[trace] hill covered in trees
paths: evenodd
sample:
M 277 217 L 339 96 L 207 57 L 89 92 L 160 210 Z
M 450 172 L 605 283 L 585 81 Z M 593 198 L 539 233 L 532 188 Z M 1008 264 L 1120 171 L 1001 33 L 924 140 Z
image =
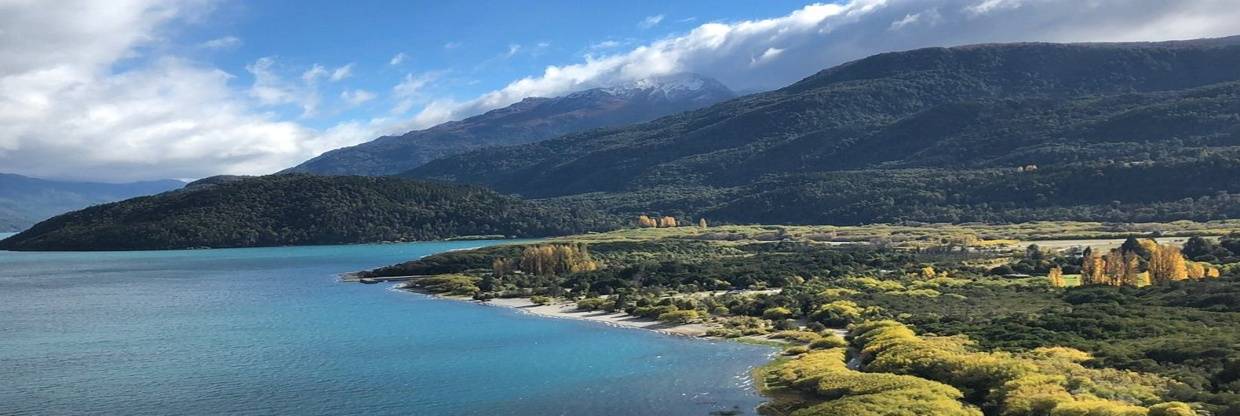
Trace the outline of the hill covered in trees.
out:
M 605 227 L 606 221 L 589 211 L 562 208 L 501 195 L 477 186 L 445 184 L 384 177 L 324 177 L 301 174 L 243 178 L 239 177 L 210 178 L 190 184 L 183 190 L 96 206 L 52 218 L 0 242 L 0 250 L 130 250 L 330 244 L 441 239 L 465 236 L 501 236 L 534 237 L 580 233 Z
M 459 121 L 454 121 L 396 136 L 385 136 L 366 143 L 327 152 L 286 171 L 291 172 L 343 175 L 391 175 L 419 166 L 434 159 L 488 147 L 523 144 L 553 138 L 564 134 L 599 128 L 621 126 L 710 105 L 734 97 L 734 93 L 718 81 L 693 74 L 679 74 L 670 76 L 647 79 L 615 87 L 589 89 L 554 98 L 530 97 L 509 106 Z
M 1141 221 L 1236 218 L 1240 182 L 1232 180 L 1240 170 L 1240 37 L 1204 41 L 1108 44 L 1007 44 L 925 49 L 879 55 L 831 68 L 780 90 L 752 95 L 627 128 L 579 133 L 528 145 L 481 150 L 437 160 L 402 175 L 482 184 L 528 197 L 567 199 L 623 214 L 649 213 L 750 223 L 861 223 L 907 221 L 1022 221 L 1043 219 Z

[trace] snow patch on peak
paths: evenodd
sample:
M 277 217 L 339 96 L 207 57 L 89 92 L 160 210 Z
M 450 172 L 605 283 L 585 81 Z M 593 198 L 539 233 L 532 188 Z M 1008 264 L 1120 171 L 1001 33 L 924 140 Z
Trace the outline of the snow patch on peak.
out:
M 722 84 L 715 80 L 691 73 L 676 74 L 645 78 L 632 81 L 623 84 L 599 89 L 605 93 L 616 96 L 632 96 L 640 94 L 665 97 L 671 99 L 703 93 L 712 93 L 716 92 L 730 94 L 730 90 Z

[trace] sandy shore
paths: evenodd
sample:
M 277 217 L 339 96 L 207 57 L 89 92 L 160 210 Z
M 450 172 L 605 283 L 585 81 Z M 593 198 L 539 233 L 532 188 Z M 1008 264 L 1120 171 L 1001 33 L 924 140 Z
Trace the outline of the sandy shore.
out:
M 710 327 L 704 324 L 684 324 L 680 325 L 666 323 L 655 320 L 636 317 L 622 313 L 610 313 L 602 311 L 578 311 L 574 303 L 564 302 L 546 305 L 538 305 L 526 298 L 504 298 L 488 301 L 483 304 L 494 306 L 510 308 L 534 315 L 546 317 L 584 320 L 598 322 L 608 325 L 620 327 L 645 329 L 673 335 L 700 337 L 705 336 L 707 331 Z

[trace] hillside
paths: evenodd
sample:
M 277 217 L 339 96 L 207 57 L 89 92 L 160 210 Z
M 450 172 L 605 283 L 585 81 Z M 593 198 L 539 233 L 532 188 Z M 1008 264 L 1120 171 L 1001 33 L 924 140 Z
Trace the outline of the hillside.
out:
M 478 187 L 424 182 L 396 178 L 277 175 L 263 177 L 210 179 L 190 184 L 183 190 L 102 205 L 54 217 L 0 242 L 0 250 L 119 250 L 239 247 L 351 243 L 442 239 L 453 237 L 488 235 L 534 237 L 579 233 L 600 228 L 603 222 L 589 212 L 568 210 L 505 196 Z
M 0 232 L 17 231 L 24 229 L 38 222 L 59 214 L 83 208 L 92 205 L 163 192 L 183 187 L 184 183 L 173 180 L 151 181 L 113 184 L 109 183 L 58 181 L 41 179 L 12 174 L 0 174 Z
M 488 147 L 530 143 L 574 132 L 598 128 L 620 126 L 707 106 L 735 96 L 729 89 L 715 80 L 691 74 L 683 74 L 643 80 L 615 87 L 590 89 L 555 98 L 529 98 L 509 106 L 462 120 L 450 122 L 398 136 L 385 136 L 363 144 L 330 151 L 285 171 L 292 172 L 344 175 L 384 175 L 395 174 L 421 165 L 434 159 Z
M 579 133 L 533 144 L 482 150 L 437 160 L 402 175 L 474 183 L 529 197 L 578 201 L 621 214 L 656 213 L 739 222 L 844 224 L 901 221 L 1021 221 L 1043 219 L 1130 221 L 1225 218 L 1240 215 L 1233 201 L 1240 187 L 1233 179 L 1240 170 L 1240 37 L 1185 42 L 1106 44 L 1005 44 L 926 49 L 883 54 L 830 68 L 780 90 L 733 99 L 710 107 L 620 129 Z

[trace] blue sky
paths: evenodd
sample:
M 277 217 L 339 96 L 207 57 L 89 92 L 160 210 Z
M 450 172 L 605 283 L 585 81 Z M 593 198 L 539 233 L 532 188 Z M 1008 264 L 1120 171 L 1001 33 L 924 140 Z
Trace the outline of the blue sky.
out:
M 501 87 L 515 79 L 542 71 L 546 66 L 575 61 L 588 54 L 606 54 L 690 30 L 705 22 L 777 17 L 804 6 L 805 1 L 675 1 L 587 2 L 577 1 L 393 2 L 371 0 L 351 2 L 323 1 L 270 1 L 222 4 L 202 24 L 185 26 L 181 46 L 225 41 L 233 47 L 202 50 L 197 57 L 240 77 L 233 84 L 243 85 L 254 81 L 245 68 L 260 58 L 273 57 L 281 70 L 291 72 L 310 70 L 316 64 L 330 70 L 351 65 L 349 78 L 324 86 L 324 96 L 338 96 L 342 91 L 359 89 L 375 93 L 393 88 L 406 74 L 441 74 L 424 92 L 435 96 L 467 99 Z M 307 125 L 325 129 L 340 121 L 386 110 L 383 100 L 374 100 L 343 112 L 304 118 Z M 294 107 L 279 109 L 287 116 L 298 116 L 302 111 Z
M 269 174 L 330 150 L 470 116 L 533 96 L 556 96 L 579 90 L 683 72 L 712 76 L 737 91 L 775 89 L 834 65 L 882 52 L 989 42 L 1151 41 L 1237 35 L 1240 10 L 1236 0 L 847 0 L 821 3 L 767 0 L 577 2 L 573 1 L 420 1 L 62 0 L 52 1 L 0 0 L 0 171 L 47 178 L 116 181 L 170 178 L 191 179 L 220 174 Z

